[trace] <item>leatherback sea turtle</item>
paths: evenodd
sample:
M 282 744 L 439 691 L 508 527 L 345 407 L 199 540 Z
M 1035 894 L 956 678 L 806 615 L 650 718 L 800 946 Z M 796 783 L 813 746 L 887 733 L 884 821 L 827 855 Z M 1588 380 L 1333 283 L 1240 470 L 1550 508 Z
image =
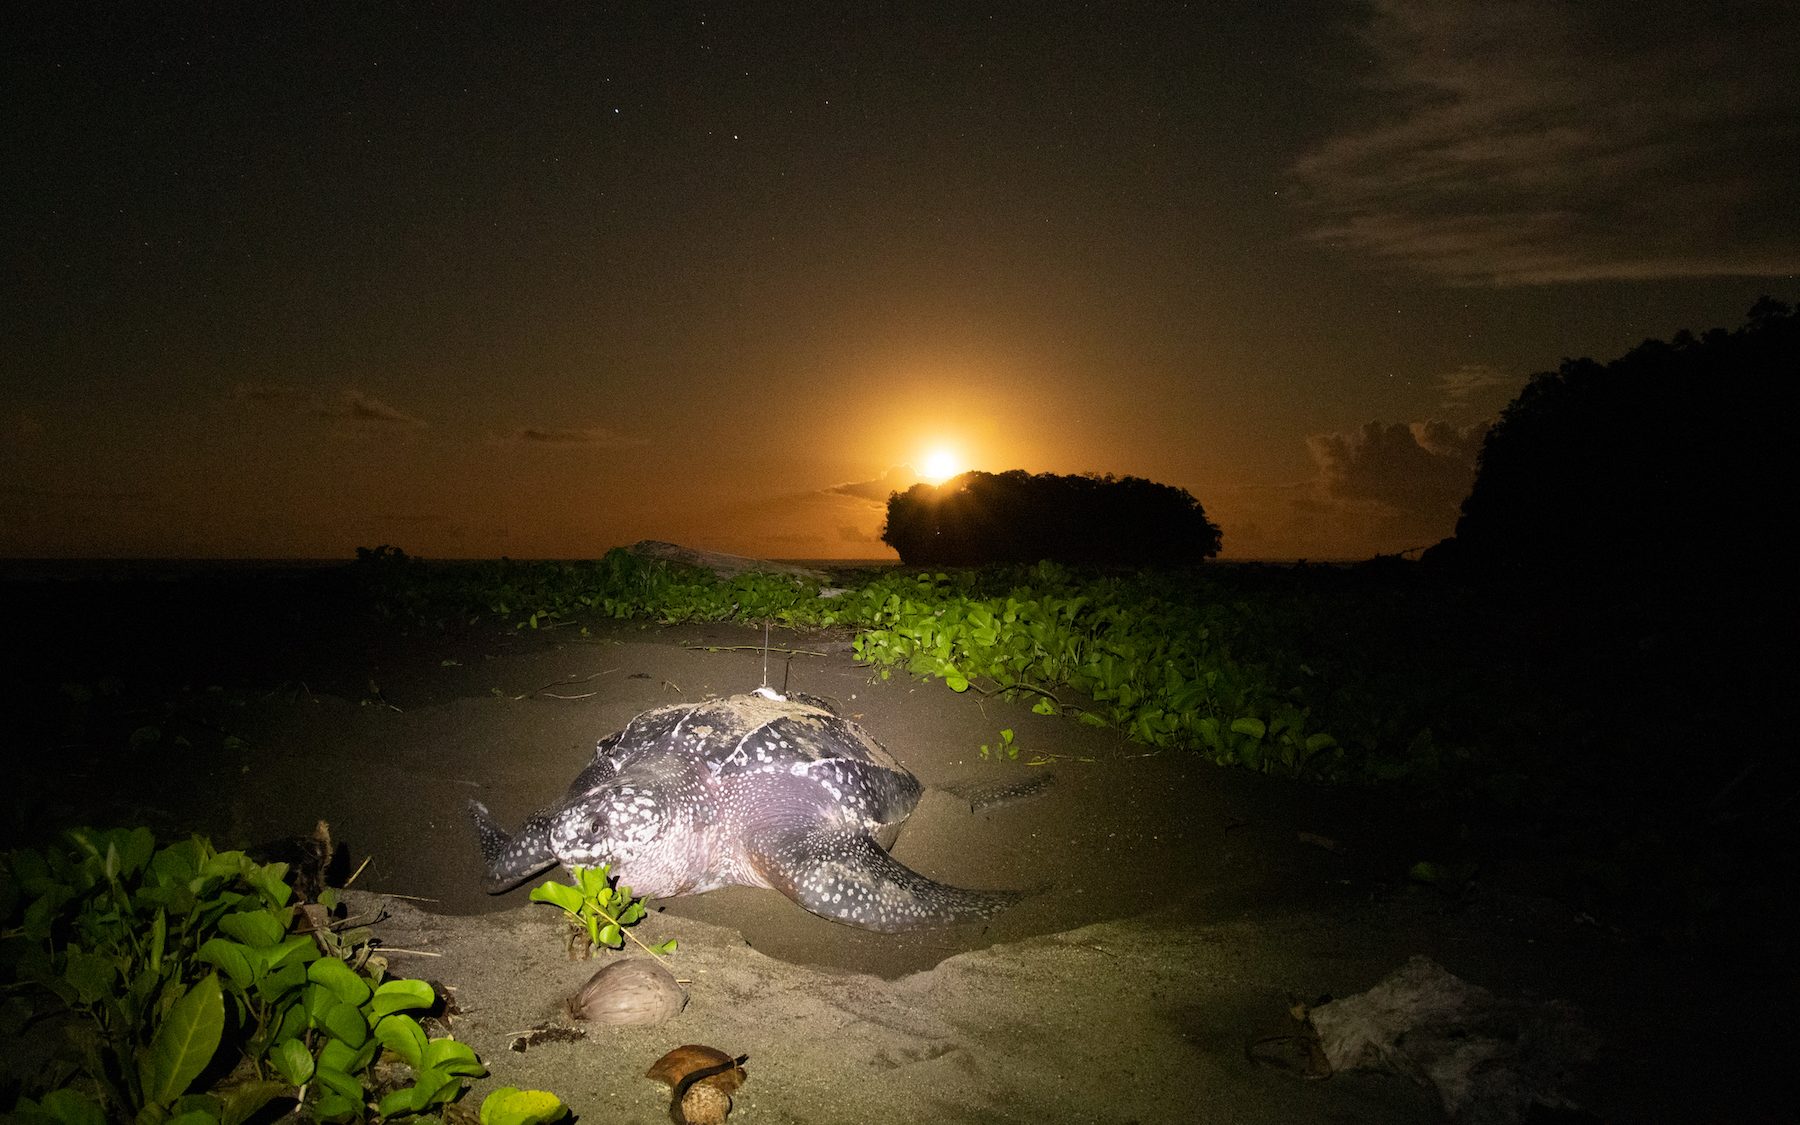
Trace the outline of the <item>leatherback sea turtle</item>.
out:
M 665 899 L 735 884 L 777 889 L 814 914 L 867 929 L 888 932 L 988 917 L 1022 897 L 1014 893 L 970 891 L 935 882 L 895 861 L 885 850 L 921 795 L 921 782 L 860 726 L 813 702 L 758 692 L 646 711 L 597 744 L 596 754 L 558 803 L 533 815 L 514 837 L 497 828 L 480 802 L 470 801 L 493 894 L 502 892 L 557 864 L 594 866 L 604 863 L 636 894 Z

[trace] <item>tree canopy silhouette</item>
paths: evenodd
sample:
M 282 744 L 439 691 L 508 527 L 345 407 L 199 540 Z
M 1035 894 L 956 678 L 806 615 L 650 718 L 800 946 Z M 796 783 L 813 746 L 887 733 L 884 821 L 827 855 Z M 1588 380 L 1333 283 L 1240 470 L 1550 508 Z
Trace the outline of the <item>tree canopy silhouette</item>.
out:
M 1791 307 L 1765 296 L 1750 310 L 1746 324 L 1733 332 L 1714 328 L 1697 337 L 1684 329 L 1670 341 L 1649 340 L 1604 366 L 1590 359 L 1564 360 L 1558 371 L 1536 374 L 1486 436 L 1471 493 L 1464 502 L 1454 536 L 1431 553 L 1480 569 L 1562 569 L 1573 575 L 1622 577 L 1672 575 L 1697 565 L 1729 565 L 1771 575 L 1795 505 L 1794 472 L 1787 459 L 1800 375 L 1800 325 Z
M 1184 489 L 1130 476 L 1031 474 L 1014 469 L 1005 473 L 968 472 L 937 486 L 922 484 L 890 495 L 882 538 L 910 565 L 974 565 L 988 563 L 1029 563 L 1045 559 L 1084 564 L 1192 564 L 1216 555 L 1222 542 L 1219 528 L 1208 521 L 1200 503 Z

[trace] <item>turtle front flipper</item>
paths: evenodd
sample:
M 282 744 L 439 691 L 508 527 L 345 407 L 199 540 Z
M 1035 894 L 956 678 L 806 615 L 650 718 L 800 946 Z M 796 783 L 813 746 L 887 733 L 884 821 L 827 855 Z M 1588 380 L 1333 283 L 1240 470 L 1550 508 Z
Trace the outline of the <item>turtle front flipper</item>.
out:
M 935 882 L 893 859 L 867 834 L 811 823 L 784 829 L 772 827 L 751 833 L 745 841 L 746 859 L 769 884 L 817 916 L 884 933 L 989 918 L 1024 897 L 1021 893 L 973 891 Z
M 530 877 L 546 870 L 558 862 L 550 847 L 548 818 L 542 813 L 533 815 L 515 836 L 509 835 L 493 822 L 485 805 L 471 799 L 467 807 L 476 827 L 488 878 L 486 889 L 489 894 L 498 894 L 512 889 Z

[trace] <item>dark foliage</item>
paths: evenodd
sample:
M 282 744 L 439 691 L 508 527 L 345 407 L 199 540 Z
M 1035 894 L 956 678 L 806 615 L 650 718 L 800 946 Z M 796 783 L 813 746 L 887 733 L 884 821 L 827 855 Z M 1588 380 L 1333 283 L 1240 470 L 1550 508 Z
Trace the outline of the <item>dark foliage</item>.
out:
M 1557 371 L 1535 375 L 1486 437 L 1472 491 L 1464 503 L 1455 536 L 1431 554 L 1476 571 L 1553 572 L 1570 579 L 1656 579 L 1730 568 L 1770 577 L 1795 502 L 1794 474 L 1785 459 L 1800 377 L 1800 324 L 1792 308 L 1766 297 L 1751 308 L 1746 325 L 1734 331 L 1680 332 L 1669 342 L 1650 340 L 1604 366 L 1590 359 L 1566 360 Z
M 1043 560 L 1106 565 L 1193 564 L 1218 554 L 1220 529 L 1208 521 L 1200 503 L 1184 489 L 1134 477 L 1038 474 L 1015 470 L 997 474 L 970 471 L 938 486 L 921 484 L 890 496 L 883 541 L 896 549 L 906 565 L 973 565 L 989 563 L 1028 563 Z

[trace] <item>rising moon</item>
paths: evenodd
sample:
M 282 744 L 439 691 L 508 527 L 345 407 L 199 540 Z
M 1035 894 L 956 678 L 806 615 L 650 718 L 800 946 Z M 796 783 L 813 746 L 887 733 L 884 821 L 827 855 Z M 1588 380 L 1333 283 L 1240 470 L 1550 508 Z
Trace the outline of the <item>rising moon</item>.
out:
M 952 451 L 944 448 L 937 448 L 929 452 L 924 459 L 921 475 L 928 482 L 934 484 L 940 483 L 957 474 L 960 470 L 958 459 Z

